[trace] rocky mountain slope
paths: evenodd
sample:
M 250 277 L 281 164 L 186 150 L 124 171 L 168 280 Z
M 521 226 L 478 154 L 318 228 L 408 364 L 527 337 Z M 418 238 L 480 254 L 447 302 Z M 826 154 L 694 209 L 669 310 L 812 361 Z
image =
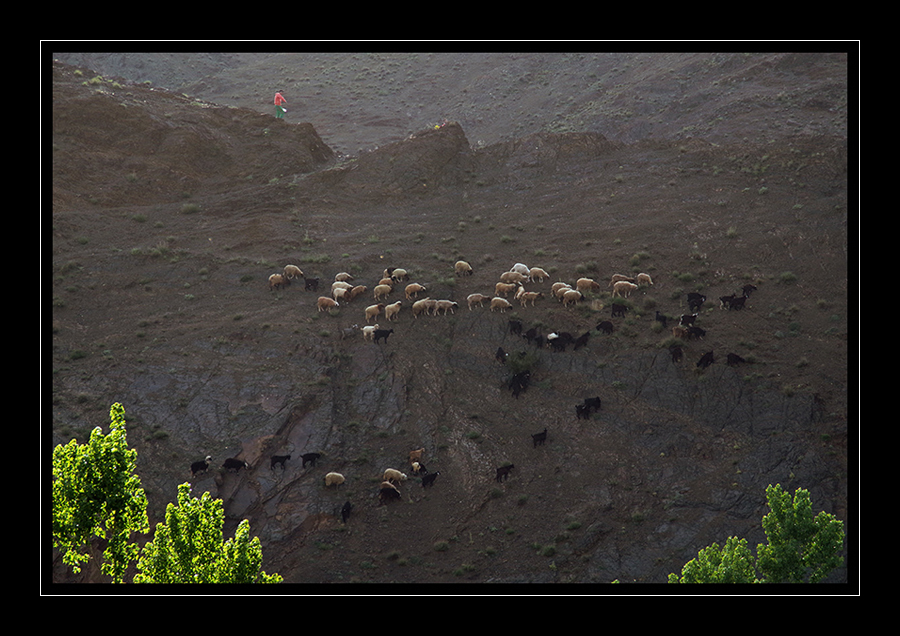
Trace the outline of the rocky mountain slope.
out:
M 195 460 L 212 454 L 215 468 L 191 482 L 225 501 L 229 530 L 245 517 L 262 541 L 267 569 L 291 583 L 551 583 L 662 582 L 701 548 L 734 534 L 759 543 L 767 484 L 809 489 L 815 506 L 848 521 L 848 442 L 854 439 L 848 394 L 848 206 L 846 56 L 730 55 L 702 60 L 619 58 L 613 71 L 591 72 L 602 94 L 589 109 L 582 97 L 562 99 L 558 72 L 542 74 L 529 57 L 516 57 L 514 67 L 477 67 L 475 58 L 441 61 L 447 84 L 404 57 L 402 69 L 423 69 L 418 116 L 382 127 L 386 97 L 377 95 L 369 123 L 327 128 L 306 120 L 276 120 L 263 109 L 223 105 L 207 94 L 237 92 L 240 78 L 261 73 L 231 60 L 227 74 L 199 65 L 195 96 L 62 63 L 53 64 L 52 193 L 52 341 L 49 349 L 54 445 L 105 423 L 110 402 L 123 402 L 155 524 Z M 354 330 L 385 267 L 403 267 L 435 297 L 460 303 L 454 314 L 414 317 L 400 289 L 387 299 L 404 303 L 387 341 L 374 345 Z M 500 274 L 518 261 L 545 268 L 552 279 L 525 285 L 546 297 L 503 314 L 464 306 L 469 293 L 492 293 Z M 687 313 L 686 294 L 694 290 L 709 297 L 696 319 L 706 337 L 683 342 L 684 360 L 674 363 L 668 349 L 676 338 L 653 317 Z M 390 466 L 410 473 L 405 457 L 414 448 L 425 448 L 425 465 L 441 474 L 429 490 L 414 475 L 400 485 L 402 500 L 379 505 L 380 474 Z M 510 318 L 541 330 L 591 334 L 586 347 L 559 352 L 534 346 L 509 330 Z M 330 313 L 316 311 L 316 299 L 343 270 L 371 291 Z M 626 317 L 611 317 L 610 275 L 648 272 L 655 283 L 628 297 Z M 584 301 L 567 308 L 548 297 L 550 283 L 584 276 L 602 282 Z M 387 82 L 402 66 L 388 55 L 325 66 Z M 322 281 L 319 294 L 296 284 L 272 292 L 267 277 L 290 262 Z M 528 119 L 534 104 L 515 96 L 541 88 L 554 93 L 555 125 Z M 476 131 L 510 102 L 526 109 L 511 118 L 529 126 Z M 716 300 L 752 282 L 757 288 L 744 311 L 723 311 Z M 282 57 L 281 76 L 266 80 L 297 88 L 317 80 Z M 468 95 L 469 114 L 439 128 L 431 125 L 451 110 L 442 95 Z M 506 386 L 515 365 L 531 368 L 531 386 L 516 398 Z M 577 102 L 588 121 L 623 124 L 595 131 L 557 109 Z M 610 115 L 615 104 L 629 99 L 653 124 Z M 600 412 L 577 419 L 574 406 L 591 395 L 603 399 Z M 218 468 L 226 457 L 246 459 L 251 469 L 231 474 Z M 322 476 L 333 469 L 346 475 L 346 484 L 325 489 Z M 473 264 L 474 275 L 457 279 L 452 264 L 461 257 Z M 687 136 L 684 112 L 708 123 Z M 284 470 L 268 465 L 273 454 L 292 454 Z M 687 97 L 686 78 L 702 78 L 702 89 Z M 515 464 L 507 481 L 495 481 L 496 467 Z M 320 452 L 316 466 L 301 466 L 300 454 Z M 547 444 L 534 447 L 530 435 L 546 428 Z M 738 367 L 724 364 L 729 351 L 747 359 Z M 717 360 L 704 370 L 696 362 L 710 350 Z M 338 514 L 346 500 L 354 505 L 348 524 Z M 625 89 L 644 75 L 643 96 Z M 612 335 L 594 328 L 604 319 L 615 323 Z M 340 110 L 321 108 L 317 118 L 339 118 Z M 504 365 L 493 356 L 500 346 L 512 356 Z M 753 101 L 741 89 L 766 86 Z

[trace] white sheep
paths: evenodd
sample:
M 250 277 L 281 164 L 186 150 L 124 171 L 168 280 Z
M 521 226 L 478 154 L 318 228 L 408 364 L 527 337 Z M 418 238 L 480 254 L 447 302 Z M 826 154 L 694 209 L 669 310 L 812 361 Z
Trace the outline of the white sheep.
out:
M 448 300 L 437 300 L 433 310 L 435 315 L 441 310 L 445 316 L 448 310 L 449 310 L 451 314 L 455 313 L 454 309 L 458 307 L 458 303 Z
M 337 287 L 332 290 L 332 298 L 337 301 L 343 300 L 348 298 L 349 291 L 346 289 L 341 287 Z
M 500 297 L 495 297 L 491 299 L 490 308 L 491 313 L 497 308 L 501 313 L 505 313 L 505 310 L 512 307 L 511 303 L 504 298 Z
M 570 291 L 576 291 L 571 286 L 567 285 L 563 285 L 558 287 L 553 293 L 555 298 L 556 298 L 562 303 L 564 298 L 564 294 Z
M 507 283 L 499 282 L 495 284 L 495 296 L 507 297 L 509 293 L 513 293 L 518 290 L 519 285 L 515 283 Z
M 410 279 L 408 273 L 405 269 L 399 268 L 394 268 L 389 274 L 390 278 L 391 278 L 395 281 L 405 281 Z
M 281 274 L 274 273 L 270 275 L 268 279 L 270 290 L 278 289 L 286 285 L 286 281 L 285 277 Z
M 600 289 L 600 284 L 589 278 L 582 277 L 584 278 L 579 278 L 576 282 L 576 289 L 583 293 L 587 291 L 596 291 Z
M 500 283 L 525 283 L 528 279 L 528 273 L 524 274 L 520 272 L 516 271 L 509 271 L 501 274 L 500 279 Z
M 399 300 L 394 303 L 385 305 L 384 310 L 384 314 L 388 321 L 394 320 L 396 316 L 399 312 L 403 302 Z
M 375 330 L 379 329 L 379 323 L 374 325 L 367 325 L 362 327 L 362 330 L 364 339 L 368 341 L 373 339 Z
M 638 285 L 627 281 L 619 281 L 614 284 L 613 289 L 613 296 L 628 297 L 632 291 L 638 289 Z
M 467 302 L 470 312 L 476 303 L 479 307 L 483 307 L 483 302 L 490 301 L 491 296 L 486 296 L 482 294 L 478 293 L 474 293 L 467 296 Z
M 534 267 L 529 270 L 529 279 L 532 281 L 544 282 L 545 279 L 550 278 L 546 271 L 538 267 Z
M 292 280 L 298 277 L 304 277 L 304 275 L 300 268 L 294 265 L 290 264 L 284 267 L 283 272 L 283 276 L 288 280 Z
M 365 310 L 366 322 L 368 323 L 371 319 L 376 317 L 383 312 L 385 305 L 381 303 L 377 304 L 368 306 Z
M 374 299 L 378 300 L 387 296 L 392 291 L 392 287 L 388 285 L 382 285 L 380 284 L 374 287 Z
M 323 296 L 318 298 L 317 303 L 318 311 L 320 312 L 329 310 L 333 308 L 339 307 L 339 303 L 331 298 Z
M 353 286 L 349 283 L 345 281 L 333 281 L 331 288 L 333 292 L 336 288 L 341 288 L 347 290 L 351 289 Z
M 649 274 L 643 273 L 639 273 L 636 278 L 636 283 L 639 285 L 643 285 L 652 286 L 653 282 Z
M 412 306 L 412 310 L 414 317 L 418 317 L 419 314 L 424 313 L 427 315 L 431 313 L 436 304 L 436 301 L 429 298 L 425 298 L 414 302 Z
M 618 274 L 614 274 L 611 278 L 610 285 L 609 283 L 608 287 L 614 287 L 615 283 L 622 281 L 634 282 L 634 278 L 624 275 Z
M 543 297 L 543 293 L 539 292 L 525 292 L 518 296 L 522 307 L 525 307 L 529 301 L 533 307 L 535 300 Z
M 457 276 L 470 275 L 474 272 L 470 264 L 462 260 L 460 260 L 455 263 L 455 272 Z
M 510 271 L 515 272 L 522 274 L 527 277 L 530 273 L 530 268 L 526 265 L 522 263 L 516 263 L 511 269 Z
M 326 487 L 339 485 L 344 483 L 345 479 L 343 475 L 339 473 L 335 472 L 330 472 L 326 474 L 324 479 Z
M 397 470 L 389 468 L 384 471 L 383 478 L 384 481 L 392 482 L 398 482 L 407 480 L 407 475 Z
M 341 272 L 335 275 L 335 281 L 350 281 L 355 280 L 353 276 L 346 272 Z
M 564 288 L 571 289 L 571 285 L 567 283 L 563 282 L 554 282 L 551 287 L 551 292 L 556 298 L 559 289 Z
M 418 293 L 427 291 L 423 285 L 416 283 L 411 283 L 405 287 L 406 300 L 412 300 L 413 298 L 417 298 Z
M 580 291 L 574 290 L 569 289 L 564 292 L 562 297 L 562 301 L 564 306 L 568 306 L 570 304 L 577 303 L 583 299 L 583 295 Z

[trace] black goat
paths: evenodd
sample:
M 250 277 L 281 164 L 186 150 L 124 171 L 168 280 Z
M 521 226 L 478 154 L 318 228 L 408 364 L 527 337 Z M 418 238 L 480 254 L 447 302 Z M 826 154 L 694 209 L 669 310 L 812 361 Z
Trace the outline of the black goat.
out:
M 689 326 L 687 329 L 687 336 L 689 340 L 694 338 L 701 339 L 706 336 L 706 331 L 701 328 L 694 326 Z
M 223 464 L 223 468 L 228 471 L 233 471 L 237 472 L 242 468 L 249 468 L 249 464 L 245 461 L 234 458 L 227 458 Z
M 508 355 L 502 347 L 498 347 L 497 351 L 495 355 L 495 359 L 499 362 L 505 364 L 507 359 Z
M 629 308 L 625 305 L 618 304 L 613 302 L 611 313 L 611 317 L 624 317 L 627 312 Z
M 529 343 L 533 343 L 536 338 L 539 337 L 538 331 L 536 327 L 531 327 L 522 335 Z
M 731 366 L 747 362 L 746 360 L 740 356 L 736 354 L 732 353 L 727 353 L 727 364 Z
M 530 383 L 530 371 L 522 371 L 512 376 L 508 382 L 508 386 L 512 392 L 514 397 L 518 398 L 520 393 L 526 391 Z
M 743 286 L 742 291 L 743 296 L 748 298 L 752 292 L 757 290 L 756 286 L 752 284 L 748 284 Z
M 271 457 L 270 464 L 270 468 L 274 470 L 276 465 L 281 464 L 282 469 L 286 468 L 285 467 L 285 462 L 290 459 L 291 459 L 291 455 L 286 455 L 282 456 L 276 455 Z
M 583 405 L 587 408 L 589 412 L 594 411 L 600 410 L 601 406 L 601 399 L 598 397 L 593 397 L 591 398 L 585 398 L 583 401 Z
M 574 342 L 574 350 L 577 350 L 582 347 L 587 345 L 587 343 L 590 337 L 590 332 L 586 332 L 578 337 Z
M 675 345 L 671 345 L 669 348 L 670 353 L 673 363 L 676 363 L 681 361 L 683 357 L 683 350 L 681 346 Z
M 655 320 L 659 322 L 664 326 L 662 327 L 667 327 L 667 320 L 668 320 L 667 316 L 666 316 L 662 314 L 661 315 L 659 311 L 656 311 Z
M 583 404 L 577 404 L 575 407 L 577 419 L 589 419 L 590 415 L 590 409 Z
M 321 457 L 320 453 L 308 453 L 301 455 L 302 464 L 301 468 L 305 468 L 308 463 L 315 467 L 316 461 Z
M 497 468 L 496 473 L 496 481 L 501 482 L 508 478 L 509 474 L 514 467 L 513 463 L 508 465 Z
M 386 343 L 389 335 L 395 331 L 392 329 L 376 329 L 374 332 L 374 342 L 377 344 L 382 338 Z
M 319 278 L 305 278 L 305 290 L 310 291 L 318 291 Z
M 441 472 L 437 471 L 426 475 L 422 478 L 422 484 L 423 488 L 425 488 L 433 485 L 436 478 Z
M 684 326 L 689 326 L 694 324 L 698 314 L 694 313 L 695 314 L 685 314 L 680 317 L 679 321 L 679 325 Z
M 381 503 L 385 503 L 390 501 L 397 500 L 401 499 L 401 495 L 398 489 L 394 487 L 383 487 L 380 489 L 379 498 Z
M 523 326 L 521 322 L 522 321 L 510 319 L 508 322 L 509 332 L 512 334 L 521 335 Z
M 213 457 L 207 456 L 204 461 L 193 462 L 191 465 L 191 472 L 193 477 L 200 472 L 206 472 L 209 467 L 209 463 Z
M 702 305 L 706 300 L 706 296 L 695 292 L 687 293 L 688 305 L 691 311 L 698 311 Z
M 703 355 L 697 363 L 696 367 L 705 369 L 709 366 L 714 363 L 714 358 L 713 351 L 709 351 Z
M 729 309 L 732 302 L 735 300 L 736 296 L 732 294 L 728 296 L 723 296 L 719 298 L 720 302 L 720 309 Z
M 614 330 L 614 326 L 612 322 L 608 321 L 601 321 L 596 327 L 597 330 L 603 332 L 607 334 L 612 334 Z
M 728 309 L 731 310 L 740 310 L 744 308 L 747 298 L 745 295 L 740 297 L 735 297 L 730 303 Z
M 342 523 L 346 523 L 350 516 L 351 511 L 353 507 L 351 503 L 348 501 L 344 503 L 341 509 L 341 513 Z
M 533 442 L 533 447 L 537 447 L 539 445 L 543 445 L 547 438 L 547 429 L 545 428 L 542 432 L 531 435 Z

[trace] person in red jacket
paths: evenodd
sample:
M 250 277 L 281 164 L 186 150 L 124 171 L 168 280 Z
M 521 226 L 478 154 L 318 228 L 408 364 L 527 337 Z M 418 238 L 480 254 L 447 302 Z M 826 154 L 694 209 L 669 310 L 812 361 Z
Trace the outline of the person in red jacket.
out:
M 276 118 L 283 118 L 286 110 L 282 104 L 286 104 L 286 99 L 282 96 L 281 91 L 277 91 L 274 100 L 276 111 Z

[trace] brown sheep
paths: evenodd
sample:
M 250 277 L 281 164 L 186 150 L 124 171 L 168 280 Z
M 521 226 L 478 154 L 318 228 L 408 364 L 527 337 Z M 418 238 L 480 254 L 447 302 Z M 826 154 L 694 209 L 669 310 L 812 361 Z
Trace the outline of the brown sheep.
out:
M 508 283 L 498 282 L 495 286 L 495 296 L 505 297 L 514 292 L 518 289 L 519 285 L 515 283 Z
M 368 306 L 365 310 L 366 322 L 368 323 L 371 319 L 376 317 L 383 312 L 385 305 L 381 303 L 377 304 Z
M 318 312 L 326 311 L 339 306 L 339 303 L 331 298 L 325 297 L 323 296 L 318 298 L 317 302 Z
M 619 281 L 614 284 L 613 289 L 613 296 L 628 297 L 633 291 L 639 288 L 636 284 L 626 281 Z
M 399 300 L 394 303 L 386 305 L 384 308 L 384 314 L 388 321 L 393 321 L 401 309 L 402 301 Z
M 490 301 L 490 297 L 477 293 L 472 293 L 467 298 L 467 302 L 470 312 L 476 303 L 479 307 L 483 307 L 483 302 Z
M 409 452 L 409 460 L 410 464 L 421 461 L 425 449 L 424 447 Z
M 579 291 L 569 289 L 571 290 L 567 290 L 563 293 L 562 300 L 564 306 L 568 306 L 570 304 L 577 303 L 583 299 L 583 294 Z
M 652 286 L 653 284 L 651 277 L 645 273 L 639 273 L 636 278 L 636 283 L 639 285 L 643 285 Z
M 542 283 L 546 278 L 550 278 L 546 271 L 538 267 L 532 267 L 529 272 L 529 279 L 532 281 L 538 280 L 537 281 Z
M 614 287 L 615 283 L 621 281 L 634 282 L 634 278 L 619 274 L 614 274 L 611 278 L 610 285 L 609 283 L 608 287 Z
M 304 275 L 300 268 L 294 265 L 290 264 L 285 266 L 283 272 L 283 276 L 288 280 L 292 280 L 299 277 L 304 277 Z
M 500 282 L 505 283 L 523 283 L 527 281 L 528 277 L 520 272 L 514 271 L 508 271 L 501 274 L 500 278 Z
M 529 300 L 533 307 L 536 299 L 543 297 L 543 293 L 539 292 L 526 292 L 521 294 L 519 298 L 522 307 L 525 307 Z
M 353 276 L 346 272 L 341 272 L 335 275 L 335 281 L 350 281 L 355 280 Z
M 378 300 L 386 297 L 392 290 L 391 286 L 386 285 L 382 285 L 380 284 L 374 287 L 374 299 Z
M 473 272 L 471 265 L 465 261 L 461 260 L 455 263 L 455 272 L 457 276 L 471 275 Z
M 511 303 L 505 299 L 500 297 L 495 297 L 491 299 L 490 307 L 490 311 L 492 312 L 497 308 L 501 313 L 505 313 L 505 310 L 512 307 Z
M 423 313 L 423 311 L 426 315 L 429 313 L 431 305 L 434 301 L 429 298 L 425 298 L 417 301 L 413 303 L 412 308 L 413 315 L 417 318 L 419 314 Z
M 576 289 L 583 293 L 587 291 L 597 291 L 601 288 L 600 284 L 589 278 L 579 278 L 576 282 Z
M 405 287 L 406 300 L 412 300 L 413 298 L 417 298 L 417 293 L 427 291 L 423 285 L 416 283 L 411 283 Z
M 270 291 L 282 288 L 287 284 L 287 279 L 281 274 L 271 274 L 268 280 Z
M 350 301 L 366 293 L 368 289 L 366 286 L 358 285 L 349 290 L 347 300 Z

